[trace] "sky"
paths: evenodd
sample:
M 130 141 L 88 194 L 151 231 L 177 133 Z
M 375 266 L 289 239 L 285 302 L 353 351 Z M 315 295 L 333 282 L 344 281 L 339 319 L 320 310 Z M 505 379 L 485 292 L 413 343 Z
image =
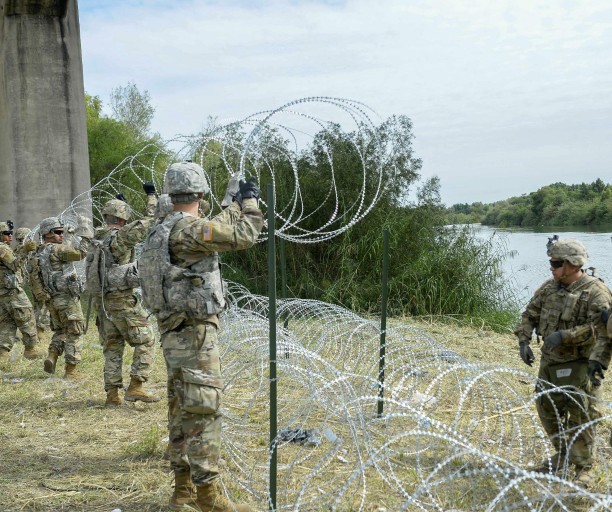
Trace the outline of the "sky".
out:
M 413 121 L 414 151 L 423 160 L 422 177 L 440 177 L 442 201 L 447 204 L 497 201 L 531 192 L 551 183 L 589 183 L 599 178 L 612 183 L 612 3 L 607 0 L 344 0 L 79 0 L 85 90 L 108 104 L 111 89 L 131 82 L 148 93 L 156 110 L 151 129 L 167 138 L 198 133 L 210 115 L 222 121 L 239 119 L 263 110 L 274 109 L 296 99 L 314 96 L 331 96 L 361 101 L 377 112 L 381 121 L 392 115 L 406 115 Z

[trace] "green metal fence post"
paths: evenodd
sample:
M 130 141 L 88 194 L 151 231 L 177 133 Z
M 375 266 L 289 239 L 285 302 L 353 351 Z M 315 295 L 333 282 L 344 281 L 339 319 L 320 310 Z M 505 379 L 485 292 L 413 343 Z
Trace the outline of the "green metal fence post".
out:
M 274 190 L 270 183 L 267 188 L 268 222 L 268 242 L 269 302 L 269 344 L 270 400 L 270 431 L 269 435 L 270 445 L 269 488 L 269 503 L 271 512 L 276 511 L 277 472 L 277 448 L 276 444 L 277 428 L 277 392 L 276 359 L 276 270 L 275 237 Z
M 381 316 L 379 363 L 379 386 L 377 410 L 377 415 L 380 417 L 383 413 L 384 382 L 385 360 L 386 338 L 387 305 L 388 297 L 388 272 L 389 232 L 386 228 L 383 233 L 383 259 L 382 282 L 382 293 Z

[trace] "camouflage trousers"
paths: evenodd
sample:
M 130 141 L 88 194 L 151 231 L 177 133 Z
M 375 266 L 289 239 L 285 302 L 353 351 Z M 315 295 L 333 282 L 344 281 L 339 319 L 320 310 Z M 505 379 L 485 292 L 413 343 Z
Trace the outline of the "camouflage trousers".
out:
M 579 466 L 591 466 L 593 462 L 593 451 L 595 435 L 595 425 L 581 430 L 582 426 L 601 417 L 598 407 L 602 395 L 601 386 L 595 388 L 589 381 L 587 371 L 588 361 L 580 361 L 552 364 L 545 361 L 541 361 L 538 378 L 558 386 L 574 386 L 570 391 L 546 393 L 536 401 L 536 408 L 543 427 L 557 452 L 565 455 L 569 454 L 569 463 Z M 536 387 L 536 392 L 555 388 L 549 384 L 539 381 Z
M 49 348 L 54 350 L 61 354 L 65 353 L 65 363 L 76 364 L 81 361 L 81 355 L 84 330 L 84 317 L 79 298 L 68 294 L 59 294 L 52 297 L 46 304 L 49 311 L 51 322 L 51 327 L 53 334 Z
M 168 373 L 168 397 L 169 453 L 172 469 L 178 472 L 191 472 L 191 478 L 195 485 L 201 485 L 217 477 L 221 438 L 221 415 L 219 411 L 223 385 L 221 378 L 216 326 L 203 322 L 186 321 L 176 329 L 162 334 L 161 341 Z
M 36 326 L 39 331 L 44 331 L 50 329 L 50 315 L 45 303 L 33 300 L 34 315 Z
M 104 370 L 104 383 L 106 391 L 114 387 L 123 387 L 122 377 L 123 357 L 126 343 L 134 348 L 130 376 L 142 382 L 146 382 L 150 374 L 154 357 L 155 339 L 151 325 L 147 317 L 148 315 L 135 295 L 130 295 L 118 298 L 105 298 L 103 307 L 99 304 L 97 314 L 97 325 L 105 359 Z
M 31 347 L 38 343 L 37 333 L 32 310 L 32 306 L 25 292 L 21 289 L 14 289 L 0 296 L 0 349 L 10 351 L 18 338 L 16 334 L 17 329 L 22 333 L 24 346 L 27 348 Z

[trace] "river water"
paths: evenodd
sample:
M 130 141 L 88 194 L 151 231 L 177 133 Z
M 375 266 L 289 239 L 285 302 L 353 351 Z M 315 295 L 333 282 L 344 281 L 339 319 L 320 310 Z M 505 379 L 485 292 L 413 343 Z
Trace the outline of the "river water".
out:
M 584 267 L 596 267 L 595 275 L 601 277 L 608 285 L 612 287 L 612 229 L 600 232 L 591 231 L 569 230 L 563 231 L 563 228 L 552 228 L 548 231 L 541 228 L 536 231 L 522 228 L 502 229 L 475 224 L 473 228 L 477 237 L 488 240 L 497 238 L 505 249 L 506 257 L 503 266 L 503 270 L 511 282 L 519 298 L 521 306 L 525 305 L 539 285 L 551 276 L 546 249 L 548 238 L 556 234 L 561 238 L 573 238 L 582 242 L 588 250 L 589 259 Z

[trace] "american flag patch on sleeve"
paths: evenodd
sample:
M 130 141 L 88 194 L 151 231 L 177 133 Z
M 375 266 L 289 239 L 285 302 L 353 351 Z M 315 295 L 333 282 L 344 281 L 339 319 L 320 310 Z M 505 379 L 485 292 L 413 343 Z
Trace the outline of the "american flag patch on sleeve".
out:
M 208 224 L 202 226 L 202 240 L 205 241 L 212 241 L 213 239 L 213 229 L 212 225 Z

